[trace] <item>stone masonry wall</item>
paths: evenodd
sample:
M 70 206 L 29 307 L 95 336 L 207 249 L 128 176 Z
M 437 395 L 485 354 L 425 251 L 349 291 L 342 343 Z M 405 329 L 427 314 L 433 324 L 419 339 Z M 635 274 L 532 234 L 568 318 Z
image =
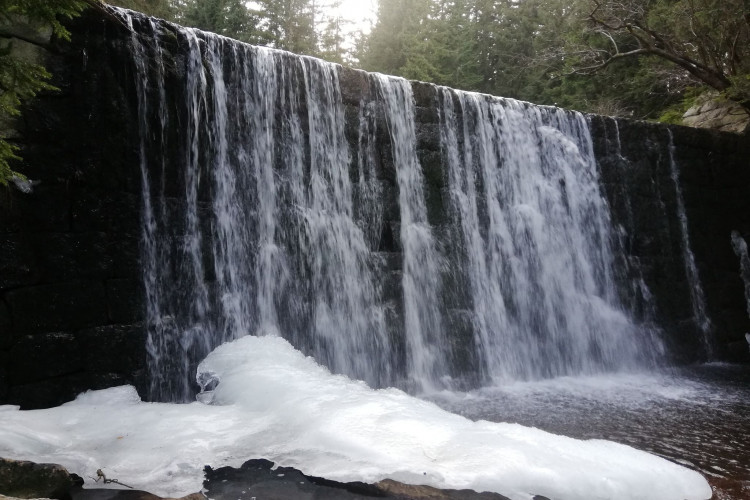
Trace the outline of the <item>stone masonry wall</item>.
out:
M 43 94 L 25 109 L 17 128 L 24 161 L 18 168 L 38 183 L 29 195 L 12 188 L 0 190 L 0 403 L 20 404 L 25 408 L 47 407 L 69 400 L 82 390 L 130 383 L 142 390 L 146 385 L 145 366 L 146 356 L 139 246 L 141 234 L 141 198 L 135 87 L 129 53 L 129 33 L 125 27 L 91 14 L 72 23 L 73 41 L 48 56 L 59 92 Z M 654 313 L 679 360 L 688 361 L 703 357 L 686 282 L 675 188 L 670 171 L 670 130 L 664 126 L 591 116 L 592 131 L 604 189 L 613 211 L 613 221 L 622 228 L 633 272 L 639 272 L 653 294 Z M 729 359 L 748 359 L 743 333 L 750 330 L 738 260 L 731 250 L 730 232 L 735 229 L 750 241 L 750 141 L 743 136 L 673 126 L 674 159 L 679 167 L 689 232 L 714 331 L 716 354 Z M 440 230 L 447 200 L 441 163 L 435 87 L 415 82 L 419 158 L 425 172 L 429 221 Z M 400 267 L 397 209 L 385 207 L 381 250 L 393 264 L 384 276 L 397 295 Z M 360 93 L 371 92 L 362 73 L 347 69 L 340 75 L 348 120 L 355 120 Z M 386 152 L 382 156 L 384 177 L 393 172 Z M 389 203 L 397 203 L 394 175 Z M 459 314 L 451 328 L 461 328 Z
M 139 322 L 142 318 L 140 271 L 138 260 L 140 227 L 140 186 L 134 142 L 130 137 L 135 123 L 128 86 L 120 83 L 131 80 L 124 58 L 111 55 L 119 49 L 128 50 L 122 38 L 106 36 L 113 26 L 91 17 L 75 24 L 73 43 L 59 46 L 57 52 L 48 52 L 48 64 L 59 92 L 45 93 L 24 109 L 22 117 L 15 125 L 24 161 L 17 168 L 37 184 L 28 195 L 13 187 L 0 188 L 0 403 L 20 404 L 24 408 L 46 407 L 70 400 L 83 390 L 129 383 L 142 386 L 145 361 L 145 335 Z
M 750 141 L 747 136 L 685 127 L 673 127 L 594 116 L 591 120 L 596 157 L 602 174 L 602 183 L 612 211 L 613 220 L 626 231 L 626 251 L 637 264 L 652 294 L 658 323 L 664 330 L 672 351 L 681 362 L 706 359 L 699 329 L 695 322 L 683 255 L 682 230 L 677 208 L 677 192 L 671 170 L 671 161 L 677 166 L 687 221 L 688 235 L 705 298 L 707 312 L 712 324 L 712 359 L 750 360 L 743 332 L 750 331 L 739 259 L 733 252 L 730 234 L 735 229 L 747 240 L 750 235 Z

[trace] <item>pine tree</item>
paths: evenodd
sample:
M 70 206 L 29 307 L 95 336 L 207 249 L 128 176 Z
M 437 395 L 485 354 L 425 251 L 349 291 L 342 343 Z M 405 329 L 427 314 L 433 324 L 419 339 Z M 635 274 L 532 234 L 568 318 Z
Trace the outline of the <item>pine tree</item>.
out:
M 43 66 L 27 59 L 16 48 L 16 44 L 30 44 L 44 48 L 49 48 L 49 38 L 42 35 L 42 31 L 51 28 L 53 37 L 66 41 L 71 36 L 61 21 L 75 17 L 87 6 L 100 6 L 96 0 L 0 0 L 0 126 L 0 184 L 6 185 L 12 177 L 24 177 L 13 169 L 12 164 L 21 160 L 17 154 L 18 148 L 10 142 L 7 136 L 9 123 L 19 115 L 22 102 L 33 97 L 40 91 L 54 89 L 48 82 L 51 76 Z

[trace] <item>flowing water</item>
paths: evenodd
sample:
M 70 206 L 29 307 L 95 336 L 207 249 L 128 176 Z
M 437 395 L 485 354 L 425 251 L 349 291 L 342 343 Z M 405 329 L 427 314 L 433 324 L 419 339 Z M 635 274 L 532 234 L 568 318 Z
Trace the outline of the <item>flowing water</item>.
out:
M 674 156 L 674 143 L 672 133 L 669 129 L 669 160 L 671 176 L 675 186 L 677 213 L 680 226 L 680 231 L 682 242 L 683 258 L 686 276 L 690 290 L 690 294 L 693 311 L 693 320 L 702 334 L 702 340 L 706 353 L 710 359 L 714 353 L 711 338 L 711 321 L 706 311 L 705 299 L 693 253 L 691 249 L 687 218 L 680 181 L 679 167 Z
M 651 330 L 633 323 L 622 305 L 613 271 L 614 251 L 620 251 L 609 218 L 607 205 L 601 193 L 588 127 L 582 116 L 557 109 L 531 106 L 519 102 L 441 89 L 441 139 L 448 169 L 453 210 L 463 241 L 465 268 L 473 303 L 476 343 L 488 376 L 494 381 L 542 378 L 648 366 L 656 360 L 662 348 Z M 627 284 L 630 293 L 635 284 Z
M 651 297 L 641 276 L 617 269 L 632 264 L 623 256 L 621 228 L 613 228 L 599 178 L 586 118 L 577 113 L 442 88 L 436 88 L 439 180 L 425 177 L 433 167 L 420 145 L 421 128 L 410 82 L 375 74 L 364 76 L 369 87 L 358 104 L 344 103 L 338 66 L 314 59 L 242 44 L 197 30 L 178 28 L 169 33 L 152 21 L 119 10 L 134 29 L 133 46 L 140 133 L 141 176 L 143 184 L 143 270 L 146 292 L 151 399 L 189 401 L 197 388 L 190 383 L 197 363 L 219 344 L 246 335 L 279 335 L 333 370 L 381 387 L 394 385 L 432 397 L 451 410 L 476 419 L 518 422 L 577 437 L 613 439 L 673 459 L 740 488 L 748 477 L 749 450 L 740 435 L 748 426 L 747 371 L 715 364 L 675 374 L 653 371 L 665 361 L 658 329 L 633 319 L 632 303 Z M 710 329 L 689 244 L 677 166 L 671 161 L 696 320 L 705 330 Z M 177 37 L 181 57 L 170 61 L 163 40 Z M 738 252 L 747 255 L 738 234 L 733 241 Z M 168 71 L 179 64 L 177 80 Z M 443 208 L 436 216 L 435 197 Z
M 703 473 L 715 489 L 714 500 L 742 500 L 750 497 L 750 442 L 747 438 L 750 425 L 750 369 L 746 366 L 712 363 L 667 372 L 636 375 L 601 375 L 594 377 L 563 377 L 546 381 L 513 383 L 494 388 L 490 387 L 466 393 L 448 393 L 432 396 L 433 400 L 448 410 L 476 420 L 517 423 L 580 439 L 607 439 L 645 450 Z
M 125 16 L 141 35 L 132 37 L 141 131 L 140 152 L 144 190 L 144 272 L 148 309 L 151 398 L 185 400 L 191 398 L 190 374 L 199 360 L 220 343 L 248 334 L 280 335 L 334 370 L 378 386 L 399 385 L 416 393 L 454 387 L 462 380 L 473 384 L 645 368 L 657 365 L 662 349 L 654 331 L 632 321 L 621 297 L 633 288 L 613 273 L 615 255 L 620 251 L 600 188 L 587 122 L 580 114 L 440 88 L 434 104 L 439 111 L 440 156 L 443 208 L 438 216 L 428 210 L 431 193 L 420 158 L 415 101 L 408 81 L 374 74 L 365 76 L 372 91 L 357 106 L 356 136 L 350 132 L 338 79 L 340 67 L 319 60 L 246 45 L 198 30 L 175 28 L 182 52 L 180 78 L 169 85 L 162 29 L 151 20 Z M 399 236 L 393 248 L 382 251 L 385 228 Z M 396 213 L 386 211 L 387 196 L 395 197 Z M 396 283 L 385 290 L 383 274 Z M 174 122 L 184 127 L 171 134 Z M 175 152 L 166 160 L 161 151 Z

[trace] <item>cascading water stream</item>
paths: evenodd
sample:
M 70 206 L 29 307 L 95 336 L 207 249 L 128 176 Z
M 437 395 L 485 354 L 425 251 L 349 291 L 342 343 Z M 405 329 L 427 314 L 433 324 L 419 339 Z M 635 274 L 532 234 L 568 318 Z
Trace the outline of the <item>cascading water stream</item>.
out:
M 706 353 L 710 359 L 713 354 L 713 348 L 710 337 L 712 327 L 711 322 L 706 310 L 706 303 L 694 255 L 691 248 L 687 217 L 680 181 L 679 168 L 675 159 L 674 142 L 672 131 L 668 129 L 669 139 L 669 160 L 670 172 L 675 188 L 678 221 L 679 221 L 685 272 L 688 283 L 693 313 L 693 321 L 702 335 L 701 340 Z
M 416 392 L 452 387 L 457 378 L 475 384 L 652 367 L 662 347 L 631 320 L 622 304 L 613 267 L 617 246 L 602 193 L 587 124 L 580 114 L 439 88 L 435 104 L 439 111 L 441 191 L 428 186 L 418 147 L 418 120 L 410 82 L 377 74 L 361 76 L 371 90 L 358 104 L 344 103 L 338 66 L 315 59 L 243 44 L 196 30 L 157 24 L 118 10 L 135 27 L 133 38 L 144 194 L 143 258 L 148 314 L 151 398 L 187 401 L 195 390 L 189 383 L 194 366 L 217 345 L 243 335 L 281 335 L 331 369 L 378 386 L 398 385 Z M 180 57 L 166 65 L 161 46 L 165 37 L 179 46 Z M 426 203 L 441 196 L 445 213 L 431 222 Z M 398 286 L 386 286 L 386 277 L 398 279 Z M 462 317 L 464 332 L 455 326 Z
M 427 219 L 421 167 L 417 158 L 414 103 L 410 82 L 374 73 L 382 98 L 391 140 L 393 160 L 396 169 L 399 194 L 401 244 L 403 248 L 403 294 L 405 314 L 405 333 L 407 348 L 407 370 L 412 382 L 421 390 L 433 389 L 441 377 L 446 363 L 443 348 L 445 343 L 439 298 L 441 287 L 439 271 L 441 266 L 440 257 L 435 248 L 434 236 Z
M 746 302 L 746 310 L 749 318 L 750 316 L 750 256 L 747 244 L 745 240 L 738 231 L 732 231 L 731 236 L 731 242 L 734 253 L 740 259 L 740 276 L 743 282 Z M 748 333 L 746 333 L 746 338 L 750 344 L 750 337 L 748 337 Z
M 486 373 L 492 380 L 525 379 L 596 372 L 617 369 L 633 369 L 653 361 L 657 348 L 641 335 L 620 304 L 613 274 L 613 237 L 607 206 L 600 192 L 588 128 L 582 116 L 557 109 L 529 106 L 515 101 L 440 89 L 441 137 L 447 164 L 454 218 L 460 226 L 466 271 L 471 290 L 478 355 L 485 365 Z

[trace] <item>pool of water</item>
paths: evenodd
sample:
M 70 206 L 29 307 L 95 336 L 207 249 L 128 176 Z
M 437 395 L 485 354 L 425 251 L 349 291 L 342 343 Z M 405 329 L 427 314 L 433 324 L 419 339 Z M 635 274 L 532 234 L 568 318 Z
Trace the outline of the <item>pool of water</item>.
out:
M 429 398 L 446 409 L 475 420 L 513 422 L 580 439 L 608 439 L 650 452 L 702 472 L 714 488 L 714 500 L 737 500 L 750 499 L 750 366 L 713 363 L 651 374 L 620 374 L 591 377 L 565 377 L 546 381 L 517 383 L 465 393 L 442 393 Z

